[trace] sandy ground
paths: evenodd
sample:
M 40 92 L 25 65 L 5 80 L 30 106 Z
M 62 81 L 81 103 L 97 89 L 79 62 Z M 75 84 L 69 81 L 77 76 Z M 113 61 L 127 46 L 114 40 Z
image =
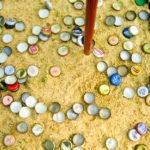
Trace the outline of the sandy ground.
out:
M 149 55 L 142 52 L 140 47 L 144 42 L 149 42 L 150 36 L 148 29 L 148 21 L 141 21 L 137 16 L 136 20 L 129 22 L 124 19 L 124 24 L 120 27 L 109 27 L 104 24 L 105 17 L 110 14 L 123 16 L 127 10 L 134 10 L 138 13 L 141 9 L 148 10 L 147 6 L 141 7 L 136 6 L 133 0 L 122 0 L 124 7 L 121 11 L 115 11 L 111 8 L 111 4 L 116 0 L 105 0 L 103 6 L 97 10 L 97 21 L 100 27 L 95 32 L 94 38 L 96 42 L 95 46 L 105 51 L 105 58 L 97 58 L 92 54 L 86 57 L 83 53 L 83 47 L 78 47 L 71 42 L 63 43 L 59 40 L 59 35 L 52 35 L 48 42 L 38 42 L 39 52 L 35 55 L 31 55 L 27 52 L 21 54 L 16 51 L 16 46 L 19 42 L 27 40 L 27 36 L 31 35 L 31 30 L 32 26 L 37 25 L 45 26 L 55 23 L 60 23 L 62 27 L 62 31 L 66 30 L 71 31 L 74 26 L 66 27 L 62 21 L 62 17 L 69 14 L 73 16 L 85 16 L 85 9 L 82 11 L 75 10 L 71 4 L 66 0 L 51 0 L 54 8 L 47 19 L 41 20 L 38 16 L 38 10 L 44 7 L 44 0 L 3 0 L 4 6 L 0 13 L 2 15 L 6 18 L 15 18 L 26 23 L 26 28 L 24 32 L 17 33 L 16 31 L 3 29 L 3 33 L 12 33 L 15 39 L 9 44 L 13 49 L 13 54 L 4 65 L 13 64 L 18 69 L 24 67 L 26 70 L 29 65 L 33 64 L 39 67 L 40 71 L 37 77 L 33 78 L 29 78 L 29 84 L 26 86 L 22 85 L 17 93 L 3 92 L 0 93 L 1 98 L 7 94 L 11 94 L 16 101 L 20 99 L 20 95 L 24 92 L 28 91 L 41 102 L 45 102 L 48 106 L 55 101 L 59 102 L 61 105 L 61 111 L 65 112 L 76 102 L 80 102 L 84 104 L 83 99 L 84 92 L 93 92 L 96 97 L 95 103 L 100 107 L 107 107 L 111 109 L 112 115 L 110 119 L 106 121 L 103 120 L 98 117 L 89 116 L 85 110 L 76 121 L 69 121 L 67 118 L 64 123 L 59 124 L 52 121 L 52 116 L 49 111 L 42 115 L 38 115 L 32 112 L 32 116 L 26 119 L 22 119 L 17 115 L 13 114 L 9 109 L 0 104 L 0 150 L 10 149 L 11 150 L 43 150 L 42 143 L 45 139 L 51 139 L 55 144 L 57 150 L 61 140 L 68 139 L 74 133 L 80 133 L 84 135 L 86 139 L 83 148 L 86 150 L 106 150 L 105 145 L 105 140 L 109 137 L 115 137 L 118 141 L 118 145 L 117 150 L 130 150 L 134 149 L 135 145 L 141 143 L 145 144 L 150 148 L 150 131 L 147 135 L 143 136 L 139 142 L 133 142 L 129 140 L 127 136 L 128 130 L 134 127 L 139 122 L 144 122 L 150 130 L 150 107 L 145 104 L 145 100 L 136 95 L 131 101 L 122 96 L 123 89 L 126 87 L 132 87 L 136 90 L 139 86 L 147 84 L 149 82 L 148 78 L 150 71 Z M 141 74 L 137 77 L 130 74 L 127 77 L 123 78 L 123 83 L 118 87 L 110 86 L 111 91 L 109 95 L 105 96 L 100 95 L 98 91 L 99 86 L 104 83 L 109 84 L 108 78 L 105 73 L 101 73 L 96 70 L 96 64 L 101 60 L 105 60 L 109 66 L 117 66 L 124 64 L 130 67 L 134 64 L 130 61 L 124 62 L 119 59 L 119 54 L 122 49 L 122 43 L 126 40 L 121 33 L 124 27 L 130 26 L 131 25 L 137 25 L 140 34 L 130 40 L 134 42 L 135 46 L 131 53 L 134 52 L 138 52 L 144 57 L 141 65 L 143 69 Z M 31 128 L 35 122 L 44 125 L 44 132 L 40 137 L 35 137 L 31 132 Z M 3 137 L 7 134 L 11 134 L 15 136 L 16 140 L 15 144 L 7 149 L 3 144 Z M 28 123 L 29 127 L 29 131 L 25 134 L 21 134 L 16 131 L 16 124 L 20 121 L 24 121 Z M 70 49 L 70 54 L 63 58 L 58 55 L 56 51 L 60 45 L 68 45 Z M 62 71 L 60 77 L 54 78 L 49 75 L 49 68 L 54 65 L 60 66 Z M 116 47 L 110 46 L 107 42 L 108 36 L 114 34 L 119 35 L 119 43 Z M 4 47 L 6 44 L 2 43 L 0 39 L 0 47 Z M 47 78 L 46 82 L 42 82 L 42 78 Z M 85 104 L 85 109 L 88 107 Z

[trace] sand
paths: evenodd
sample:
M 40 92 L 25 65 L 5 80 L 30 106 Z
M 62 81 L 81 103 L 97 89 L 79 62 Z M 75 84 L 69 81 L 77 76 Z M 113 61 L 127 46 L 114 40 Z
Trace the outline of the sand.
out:
M 17 44 L 22 41 L 26 41 L 28 36 L 31 35 L 31 30 L 32 26 L 37 25 L 46 26 L 55 23 L 60 23 L 62 27 L 62 31 L 71 31 L 74 26 L 66 27 L 62 21 L 63 16 L 69 14 L 75 17 L 78 16 L 85 16 L 85 9 L 82 11 L 75 10 L 71 4 L 66 0 L 51 0 L 54 8 L 47 19 L 40 19 L 38 16 L 38 11 L 40 8 L 44 8 L 44 0 L 9 0 L 3 1 L 4 5 L 0 13 L 6 18 L 15 18 L 25 23 L 26 27 L 25 31 L 19 33 L 14 30 L 9 30 L 3 29 L 3 33 L 0 35 L 0 39 L 4 33 L 10 33 L 14 36 L 14 40 L 9 44 L 5 44 L 0 41 L 0 48 L 8 45 L 13 48 L 13 53 L 11 56 L 3 66 L 10 64 L 14 65 L 16 69 L 22 68 L 26 69 L 33 64 L 40 68 L 39 75 L 31 79 L 30 77 L 27 86 L 21 85 L 19 91 L 15 93 L 8 92 L 0 92 L 0 98 L 10 93 L 16 101 L 20 100 L 20 95 L 24 92 L 29 92 L 38 99 L 39 102 L 44 102 L 48 106 L 53 102 L 58 101 L 61 105 L 61 111 L 65 112 L 76 102 L 84 103 L 85 111 L 80 115 L 78 119 L 74 121 L 70 121 L 67 119 L 62 124 L 55 123 L 52 119 L 52 114 L 48 111 L 42 115 L 37 115 L 33 109 L 31 117 L 22 120 L 18 115 L 13 114 L 10 109 L 0 104 L 0 150 L 10 149 L 11 150 L 43 150 L 42 143 L 47 139 L 52 140 L 55 144 L 57 150 L 62 139 L 69 139 L 70 135 L 77 133 L 83 134 L 86 140 L 82 147 L 86 150 L 106 150 L 105 141 L 108 137 L 113 137 L 117 139 L 118 143 L 117 150 L 130 150 L 134 149 L 135 145 L 141 143 L 146 144 L 150 149 L 150 131 L 137 142 L 130 141 L 127 136 L 128 130 L 134 127 L 139 122 L 145 123 L 150 130 L 150 107 L 145 104 L 145 100 L 135 95 L 134 99 L 128 100 L 122 96 L 123 89 L 126 87 L 133 87 L 136 91 L 139 86 L 147 84 L 149 81 L 150 66 L 149 55 L 143 53 L 140 47 L 144 42 L 149 42 L 150 36 L 148 29 L 148 21 L 141 21 L 137 16 L 136 20 L 129 22 L 124 19 L 124 24 L 120 27 L 107 27 L 104 22 L 106 16 L 111 14 L 124 16 L 125 12 L 128 10 L 135 10 L 137 14 L 142 9 L 149 11 L 147 5 L 140 7 L 136 6 L 133 0 L 122 1 L 124 6 L 121 11 L 116 11 L 111 8 L 112 3 L 116 0 L 105 0 L 103 6 L 97 10 L 97 21 L 99 25 L 99 28 L 95 30 L 94 40 L 96 41 L 95 47 L 102 49 L 105 53 L 104 58 L 97 58 L 92 54 L 86 57 L 83 53 L 83 47 L 79 47 L 71 42 L 64 43 L 60 41 L 59 34 L 51 36 L 50 40 L 46 42 L 40 42 L 37 44 L 39 47 L 39 52 L 35 55 L 31 55 L 27 52 L 21 54 L 17 52 L 16 47 Z M 130 52 L 138 52 L 143 56 L 143 60 L 141 64 L 142 68 L 142 73 L 137 77 L 130 74 L 126 77 L 124 77 L 121 85 L 117 87 L 111 85 L 106 74 L 98 72 L 95 65 L 101 60 L 107 61 L 108 66 L 118 66 L 124 64 L 130 68 L 134 64 L 130 61 L 121 61 L 119 58 L 119 54 L 123 48 L 122 47 L 122 43 L 127 40 L 123 37 L 122 32 L 123 28 L 131 25 L 136 25 L 139 30 L 139 34 L 130 40 L 134 42 L 134 49 Z M 93 92 L 96 97 L 95 103 L 100 107 L 107 107 L 111 109 L 112 114 L 111 118 L 105 121 L 96 116 L 97 117 L 89 116 L 86 111 L 87 106 L 83 101 L 83 96 L 85 92 Z M 28 123 L 29 127 L 29 131 L 25 134 L 21 134 L 16 131 L 16 124 L 20 121 L 24 121 Z M 38 137 L 34 136 L 31 131 L 31 127 L 36 123 L 39 123 L 44 126 L 44 131 L 42 135 Z M 16 141 L 14 145 L 8 148 L 3 145 L 3 139 L 6 134 L 11 134 L 15 136 Z M 57 48 L 62 45 L 67 45 L 70 49 L 69 55 L 65 57 L 61 57 L 56 53 Z M 99 86 L 104 83 L 110 85 L 111 91 L 109 95 L 105 96 L 100 95 L 98 91 Z M 54 65 L 61 67 L 61 75 L 56 78 L 49 75 L 49 68 Z M 119 44 L 116 46 L 110 46 L 107 42 L 108 36 L 114 34 L 119 37 Z M 45 82 L 42 81 L 46 78 Z

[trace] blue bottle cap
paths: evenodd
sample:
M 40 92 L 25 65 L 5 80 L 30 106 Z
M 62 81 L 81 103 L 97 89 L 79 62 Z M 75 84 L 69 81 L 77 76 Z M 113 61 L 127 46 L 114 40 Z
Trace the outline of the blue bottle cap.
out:
M 141 135 L 145 135 L 146 134 L 148 130 L 146 125 L 142 123 L 138 123 L 136 126 L 136 131 Z
M 81 28 L 75 27 L 72 31 L 73 35 L 78 36 L 82 35 L 82 33 L 83 33 Z
M 15 70 L 14 66 L 10 65 L 7 65 L 4 69 L 5 74 L 8 75 L 13 75 L 15 71 Z
M 115 73 L 116 74 L 111 75 L 110 79 L 110 83 L 115 86 L 117 86 L 121 84 L 122 80 L 122 78 L 119 74 Z
M 128 28 L 124 28 L 122 32 L 122 33 L 124 36 L 125 37 L 129 39 L 133 37 L 134 36 L 130 33 Z
M 10 56 L 12 53 L 12 48 L 8 46 L 7 46 L 3 48 L 3 52 L 8 56 Z

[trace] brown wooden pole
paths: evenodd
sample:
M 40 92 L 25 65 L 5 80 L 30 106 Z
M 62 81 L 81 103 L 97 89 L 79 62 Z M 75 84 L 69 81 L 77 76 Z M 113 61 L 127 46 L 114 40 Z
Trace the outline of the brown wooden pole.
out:
M 84 47 L 84 54 L 86 55 L 90 55 L 92 41 L 94 30 L 96 15 L 97 3 L 98 5 L 98 0 L 86 0 L 86 17 L 85 32 Z

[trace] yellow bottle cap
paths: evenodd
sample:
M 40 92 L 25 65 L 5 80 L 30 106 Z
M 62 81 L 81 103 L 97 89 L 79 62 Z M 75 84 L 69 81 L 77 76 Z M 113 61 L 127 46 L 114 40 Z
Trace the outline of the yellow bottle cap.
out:
M 136 76 L 138 76 L 141 72 L 142 68 L 140 66 L 136 65 L 137 66 L 132 66 L 131 69 L 131 73 Z
M 100 86 L 99 89 L 100 94 L 105 95 L 109 94 L 110 90 L 109 86 L 105 84 L 104 84 Z
M 135 150 L 148 150 L 146 145 L 142 144 L 138 144 L 135 148 Z

